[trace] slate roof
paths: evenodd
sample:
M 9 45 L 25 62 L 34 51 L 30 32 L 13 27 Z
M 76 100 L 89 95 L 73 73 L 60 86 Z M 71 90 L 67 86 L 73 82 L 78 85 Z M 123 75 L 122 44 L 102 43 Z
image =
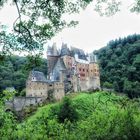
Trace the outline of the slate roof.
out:
M 58 60 L 55 65 L 53 69 L 53 73 L 52 77 L 54 78 L 51 78 L 55 81 L 59 81 L 60 79 L 60 71 L 64 71 L 62 72 L 66 71 L 66 67 L 64 63 L 62 58 L 58 58 Z
M 78 58 L 83 60 L 87 60 L 87 58 L 83 50 L 81 49 L 76 48 L 72 47 L 71 50 L 73 56 L 73 58 L 75 54 L 78 54 Z
M 55 65 L 54 68 L 54 69 L 65 70 L 66 70 L 66 67 L 62 58 L 58 58 L 58 60 Z
M 36 79 L 34 80 L 37 82 L 45 82 L 49 83 L 50 81 L 46 79 L 46 78 L 43 72 L 38 71 L 34 71 L 34 69 L 31 73 L 31 76 Z

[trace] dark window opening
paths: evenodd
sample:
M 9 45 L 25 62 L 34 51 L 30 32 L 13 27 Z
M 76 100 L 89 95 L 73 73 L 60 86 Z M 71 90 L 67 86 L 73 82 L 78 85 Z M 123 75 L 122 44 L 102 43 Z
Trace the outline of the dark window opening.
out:
M 67 75 L 67 78 L 70 78 L 70 75 Z
M 84 74 L 80 74 L 80 76 L 84 77 L 86 75 Z

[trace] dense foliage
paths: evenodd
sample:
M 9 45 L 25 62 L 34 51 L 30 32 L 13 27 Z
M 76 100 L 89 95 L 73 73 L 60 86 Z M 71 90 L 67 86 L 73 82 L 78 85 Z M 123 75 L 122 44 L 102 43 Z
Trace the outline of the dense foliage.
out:
M 61 103 L 50 104 L 44 107 L 40 107 L 36 113 L 32 116 L 28 118 L 21 123 L 17 123 L 12 114 L 8 112 L 4 112 L 1 108 L 2 115 L 3 113 L 2 119 L 2 123 L 0 127 L 0 135 L 1 139 L 32 139 L 37 140 L 41 139 L 52 140 L 65 140 L 63 139 L 70 140 L 99 140 L 115 140 L 113 139 L 122 140 L 138 140 L 140 136 L 140 107 L 139 109 L 140 104 L 139 100 L 131 100 L 126 97 L 117 96 L 113 94 L 111 94 L 104 92 L 99 92 L 92 94 L 87 94 L 83 93 L 78 95 L 71 100 L 71 104 L 74 108 L 78 115 L 78 121 L 71 122 L 68 117 L 63 123 L 59 123 L 59 118 L 57 114 L 61 109 L 63 103 L 68 101 L 65 100 Z M 4 117 L 5 114 L 8 117 Z M 64 114 L 68 112 L 63 112 Z
M 86 7 L 92 0 L 77 0 L 73 1 L 61 0 L 13 0 L 0 0 L 0 9 L 4 7 L 6 4 L 10 4 L 16 8 L 17 9 L 17 13 L 18 15 L 13 24 L 13 31 L 10 32 L 12 33 L 6 32 L 4 28 L 3 30 L 4 24 L 0 23 L 2 26 L 0 26 L 0 47 L 1 45 L 0 55 L 4 55 L 5 53 L 17 50 L 24 51 L 22 50 L 32 53 L 36 51 L 42 51 L 44 43 L 45 43 L 65 27 L 69 27 L 73 26 L 77 24 L 77 21 L 73 21 L 72 19 L 66 21 L 63 15 L 67 14 L 68 15 L 72 14 L 73 13 L 77 13 L 82 9 Z
M 27 78 L 29 74 L 30 70 L 32 70 L 33 67 L 35 71 L 36 70 L 42 71 L 46 76 L 47 74 L 47 60 L 45 59 L 41 59 L 40 63 L 37 67 L 35 64 L 33 64 L 34 61 L 24 57 L 14 56 L 10 56 L 12 57 L 8 57 L 1 63 L 0 64 L 0 91 L 1 91 L 9 87 L 14 87 L 19 93 L 23 90 L 24 90 Z
M 60 105 L 60 109 L 58 111 L 55 115 L 59 116 L 58 117 L 59 122 L 60 122 L 64 123 L 66 119 L 67 120 L 70 120 L 68 121 L 73 122 L 77 120 L 78 119 L 78 115 L 75 109 L 72 105 L 72 104 L 71 100 L 67 97 L 66 96 L 63 100 L 62 104 Z M 56 110 L 55 108 L 54 110 Z
M 93 7 L 94 10 L 98 12 L 101 16 L 105 15 L 110 16 L 114 15 L 116 12 L 120 11 L 121 0 L 120 1 L 116 0 L 95 0 L 97 1 L 89 0 L 72 0 L 74 1 L 68 0 L 18 0 L 0 0 L 0 9 L 10 4 L 16 8 L 18 16 L 17 17 L 13 23 L 13 29 L 10 33 L 6 31 L 2 28 L 6 26 L 2 24 L 4 23 L 0 23 L 0 36 L 0 44 L 1 48 L 0 53 L 0 57 L 5 55 L 5 53 L 14 51 L 16 50 L 32 52 L 43 49 L 43 45 L 50 39 L 54 36 L 64 28 L 74 26 L 79 22 L 73 20 L 70 15 L 75 13 L 79 13 L 81 10 L 86 8 L 89 3 L 94 2 Z M 132 9 L 131 11 L 134 12 L 138 12 L 139 14 L 139 0 L 134 0 L 132 5 L 130 6 L 129 10 Z M 69 20 L 68 20 L 64 17 L 69 17 Z
M 130 35 L 124 38 L 120 38 L 115 40 L 110 41 L 107 45 L 107 46 L 95 52 L 97 55 L 99 60 L 101 73 L 101 81 L 103 86 L 113 88 L 117 91 L 127 93 L 130 98 L 140 96 L 140 35 L 133 34 L 135 35 Z

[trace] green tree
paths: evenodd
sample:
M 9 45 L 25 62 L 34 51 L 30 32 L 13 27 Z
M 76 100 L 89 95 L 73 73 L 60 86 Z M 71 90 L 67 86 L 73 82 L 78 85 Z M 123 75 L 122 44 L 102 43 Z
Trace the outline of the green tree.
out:
M 6 110 L 5 106 L 5 102 L 8 100 L 12 99 L 16 92 L 11 92 L 5 90 L 5 91 L 2 92 L 4 93 L 0 93 L 4 95 L 0 98 L 0 115 L 1 113 L 0 118 L 0 138 L 3 139 L 14 139 L 15 136 L 14 135 L 15 130 L 16 132 L 17 127 L 17 123 L 12 112 L 4 111 Z
M 105 82 L 103 85 L 103 87 L 110 89 L 114 88 L 113 87 L 113 84 L 109 83 L 110 82 Z
M 72 122 L 76 121 L 78 119 L 78 115 L 75 109 L 72 105 L 72 103 L 70 99 L 71 98 L 65 97 L 63 100 L 61 107 L 60 105 L 60 110 L 58 114 L 58 120 L 62 123 L 64 123 L 66 119 L 67 120 L 68 120 Z

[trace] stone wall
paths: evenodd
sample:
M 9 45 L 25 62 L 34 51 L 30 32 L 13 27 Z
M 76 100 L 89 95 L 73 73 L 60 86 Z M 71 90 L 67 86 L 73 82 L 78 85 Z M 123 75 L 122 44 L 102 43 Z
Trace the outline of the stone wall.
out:
M 78 90 L 78 78 L 77 77 L 73 75 L 71 83 L 72 83 L 74 92 L 77 92 Z
M 55 100 L 60 100 L 65 96 L 64 87 L 64 83 L 59 82 L 55 82 L 54 85 L 54 91 L 53 96 Z
M 47 99 L 43 97 L 15 97 L 13 100 L 7 101 L 5 103 L 7 111 L 8 109 L 17 111 L 21 111 L 22 110 L 26 107 L 28 107 L 32 105 L 36 105 L 41 103 Z
M 75 88 L 78 92 L 78 86 L 80 86 L 79 90 L 80 89 L 82 91 L 87 91 L 91 89 L 100 89 L 100 80 L 98 76 L 93 76 L 95 77 L 90 78 L 92 77 L 86 77 L 86 79 L 84 80 L 79 80 L 81 79 L 77 80 L 77 84 L 75 84 Z M 77 89 L 76 87 L 77 85 Z
M 40 82 L 30 81 L 28 80 L 26 84 L 26 96 L 29 97 L 46 97 L 48 96 L 47 92 L 48 94 L 48 84 L 44 82 Z
M 100 80 L 98 76 L 94 76 L 96 77 L 89 78 L 89 89 L 100 89 Z
M 77 63 L 77 71 L 80 76 L 80 80 L 86 80 L 86 79 L 89 75 L 89 64 L 79 63 Z
M 48 96 L 48 92 L 51 91 L 54 99 L 57 100 L 59 100 L 64 97 L 65 93 L 64 92 L 64 83 L 60 82 L 56 82 L 50 83 L 41 82 L 29 81 L 28 79 L 26 86 L 26 97 L 43 97 L 47 98 Z
M 94 77 L 99 76 L 99 67 L 97 63 L 90 63 L 89 66 L 89 77 L 93 77 L 96 76 Z

